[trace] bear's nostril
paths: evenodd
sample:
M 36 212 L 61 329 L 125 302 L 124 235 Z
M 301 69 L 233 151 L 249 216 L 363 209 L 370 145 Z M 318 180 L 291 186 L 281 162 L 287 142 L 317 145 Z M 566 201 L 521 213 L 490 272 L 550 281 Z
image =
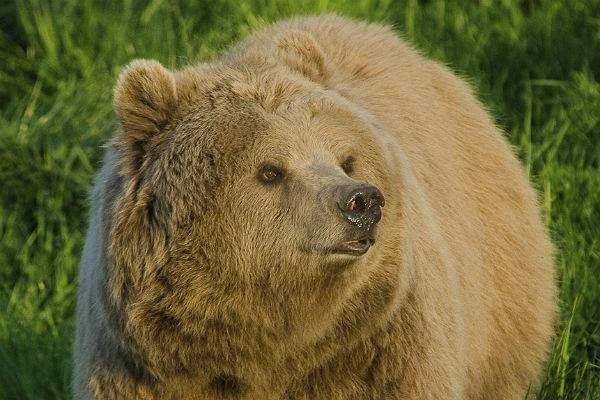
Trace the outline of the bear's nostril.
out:
M 351 199 L 348 209 L 351 210 L 349 211 L 360 213 L 365 211 L 366 206 L 365 201 L 362 195 L 358 194 Z

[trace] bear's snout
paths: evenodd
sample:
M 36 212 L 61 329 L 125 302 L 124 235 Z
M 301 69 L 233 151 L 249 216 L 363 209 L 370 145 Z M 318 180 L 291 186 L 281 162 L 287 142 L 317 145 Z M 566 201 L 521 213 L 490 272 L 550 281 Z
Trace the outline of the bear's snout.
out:
M 385 203 L 384 197 L 380 190 L 376 187 L 371 185 L 361 185 L 351 188 L 338 201 L 338 206 L 345 220 L 346 220 L 356 227 L 367 231 L 371 229 L 373 225 L 379 222 L 381 218 L 381 208 Z
M 361 255 L 367 252 L 374 242 L 375 225 L 381 220 L 382 213 L 381 210 L 385 203 L 384 196 L 378 188 L 372 185 L 364 184 L 359 184 L 344 188 L 345 190 L 339 191 L 339 197 L 336 201 L 340 215 L 346 225 L 347 239 L 335 247 L 333 252 L 354 255 Z

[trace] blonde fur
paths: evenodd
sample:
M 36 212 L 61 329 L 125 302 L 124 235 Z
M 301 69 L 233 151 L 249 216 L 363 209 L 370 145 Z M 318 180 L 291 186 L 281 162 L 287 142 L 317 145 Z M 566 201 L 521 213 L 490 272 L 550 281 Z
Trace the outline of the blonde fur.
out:
M 76 399 L 521 399 L 538 381 L 552 335 L 556 301 L 551 245 L 543 227 L 534 192 L 507 141 L 465 83 L 443 66 L 424 58 L 387 28 L 329 15 L 285 20 L 254 34 L 212 62 L 172 73 L 153 61 L 135 61 L 123 72 L 115 90 L 115 108 L 122 127 L 108 151 L 94 188 L 90 226 L 81 265 L 75 355 L 74 390 Z M 352 180 L 378 186 L 386 201 L 374 246 L 364 256 L 353 258 L 316 255 L 298 248 L 314 249 L 339 237 L 339 225 L 322 205 L 324 186 Z M 266 188 L 256 180 L 256 168 L 265 161 L 282 163 L 287 171 L 285 184 Z M 356 170 L 348 178 L 338 166 L 349 155 L 356 157 Z

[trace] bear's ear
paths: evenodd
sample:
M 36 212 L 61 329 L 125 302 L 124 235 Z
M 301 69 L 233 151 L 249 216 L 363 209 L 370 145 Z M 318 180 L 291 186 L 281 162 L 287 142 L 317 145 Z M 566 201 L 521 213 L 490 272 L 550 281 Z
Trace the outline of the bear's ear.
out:
M 115 141 L 120 154 L 120 167 L 123 174 L 131 177 L 139 171 L 147 157 L 147 153 L 152 144 L 156 142 L 163 128 L 170 120 L 177 106 L 177 98 L 175 78 L 172 73 L 163 67 L 159 62 L 151 60 L 135 60 L 126 67 L 121 74 L 114 91 L 114 107 L 121 124 L 121 131 Z
M 301 31 L 288 31 L 277 39 L 277 46 L 282 57 L 288 66 L 292 69 L 301 73 L 312 81 L 323 84 L 326 82 L 329 76 L 326 66 L 324 53 L 319 45 L 314 38 L 309 32 Z

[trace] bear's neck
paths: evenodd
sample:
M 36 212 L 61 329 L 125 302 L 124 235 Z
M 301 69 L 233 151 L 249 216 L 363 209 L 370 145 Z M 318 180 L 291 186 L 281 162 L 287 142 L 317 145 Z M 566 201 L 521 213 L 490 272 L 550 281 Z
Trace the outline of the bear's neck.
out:
M 269 292 L 258 296 L 254 287 L 253 295 L 242 295 L 217 304 L 209 298 L 203 305 L 196 302 L 175 311 L 168 306 L 172 301 L 157 299 L 143 303 L 130 304 L 127 313 L 131 316 L 122 335 L 137 352 L 127 356 L 135 359 L 136 364 L 144 365 L 149 375 L 159 377 L 162 382 L 182 382 L 178 377 L 185 376 L 199 386 L 209 387 L 215 382 L 237 382 L 235 386 L 240 389 L 269 393 L 282 386 L 281 379 L 286 376 L 285 382 L 293 382 L 326 365 L 329 360 L 354 352 L 387 327 L 407 293 L 395 263 L 377 260 L 377 267 L 362 281 L 352 278 L 318 282 L 308 290 L 290 294 L 287 299 Z M 168 305 L 161 310 L 160 304 Z

